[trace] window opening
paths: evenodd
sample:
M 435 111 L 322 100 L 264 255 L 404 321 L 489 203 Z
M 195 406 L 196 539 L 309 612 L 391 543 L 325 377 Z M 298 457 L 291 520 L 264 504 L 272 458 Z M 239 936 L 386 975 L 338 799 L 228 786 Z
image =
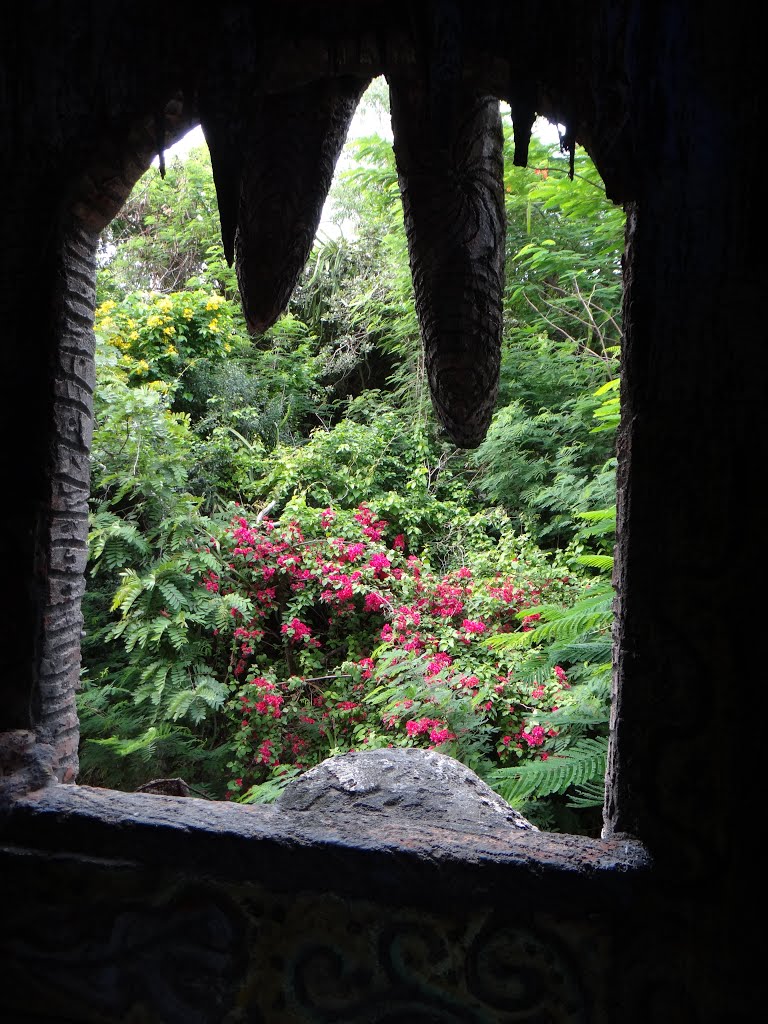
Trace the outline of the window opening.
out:
M 435 424 L 426 383 L 382 81 L 365 95 L 343 157 L 310 261 L 283 317 L 261 337 L 247 337 L 233 269 L 224 260 L 210 162 L 205 144 L 184 143 L 184 159 L 168 151 L 164 178 L 151 168 L 102 237 L 97 285 L 97 384 L 82 687 L 79 695 L 81 783 L 131 791 L 181 778 L 177 792 L 243 802 L 272 801 L 292 778 L 330 754 L 398 745 L 431 747 L 459 758 L 542 829 L 599 836 L 603 798 L 611 658 L 611 565 L 615 519 L 615 432 L 618 416 L 622 211 L 609 203 L 590 158 L 577 149 L 572 170 L 550 127 L 534 134 L 527 168 L 513 167 L 510 119 L 506 113 L 507 259 L 502 383 L 495 419 L 481 448 L 469 453 L 446 443 Z

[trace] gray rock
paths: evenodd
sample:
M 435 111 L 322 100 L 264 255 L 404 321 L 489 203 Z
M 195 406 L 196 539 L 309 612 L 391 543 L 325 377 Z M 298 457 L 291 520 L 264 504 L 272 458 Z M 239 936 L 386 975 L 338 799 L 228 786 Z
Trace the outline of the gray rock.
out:
M 539 831 L 467 767 L 456 759 L 435 751 L 412 748 L 387 748 L 346 754 L 328 758 L 287 785 L 274 805 L 286 810 L 307 811 L 324 814 L 382 814 L 434 823 L 440 822 L 449 827 L 513 828 L 530 831 Z

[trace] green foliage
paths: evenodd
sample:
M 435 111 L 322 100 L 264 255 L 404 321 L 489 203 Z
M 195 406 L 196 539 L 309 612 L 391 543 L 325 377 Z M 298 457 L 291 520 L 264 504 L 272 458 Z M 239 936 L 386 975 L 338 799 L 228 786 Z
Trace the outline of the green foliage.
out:
M 234 299 L 238 296 L 235 270 L 228 266 L 224 258 L 215 188 L 208 149 L 203 145 L 187 154 L 185 159 L 176 158 L 168 162 L 164 178 L 154 166 L 142 176 L 122 210 L 102 235 L 99 258 L 101 269 L 98 278 L 98 302 L 110 299 L 118 301 L 131 292 L 145 290 L 167 293 L 199 288 Z
M 495 762 L 495 745 L 500 736 L 485 708 L 489 694 L 481 691 L 477 675 L 470 677 L 477 687 L 464 685 L 444 672 L 430 672 L 430 658 L 421 653 L 404 658 L 402 648 L 388 649 L 378 650 L 375 662 L 375 686 L 365 693 L 363 705 L 375 711 L 381 725 L 358 734 L 369 749 L 393 744 L 399 746 L 422 746 L 426 737 L 444 753 L 457 759 L 481 775 L 489 775 L 489 765 Z
M 460 566 L 470 550 L 487 550 L 495 546 L 509 526 L 509 518 L 501 509 L 478 503 L 466 479 L 464 460 L 419 424 L 405 425 L 401 411 L 391 407 L 380 393 L 368 391 L 365 400 L 351 403 L 347 416 L 331 428 L 316 428 L 303 446 L 277 445 L 259 483 L 249 492 L 258 503 L 269 506 L 274 515 L 294 515 L 302 518 L 304 509 L 322 508 L 353 509 L 365 501 L 387 518 L 395 532 L 406 534 L 412 547 L 433 566 L 445 569 Z
M 328 412 L 328 395 L 320 380 L 323 372 L 322 358 L 315 354 L 315 340 L 306 325 L 287 313 L 254 344 L 223 360 L 208 359 L 197 364 L 189 375 L 186 389 L 191 393 L 186 407 L 192 416 L 199 434 L 204 437 L 217 428 L 230 428 L 248 439 L 250 445 L 257 437 L 268 451 L 280 442 L 290 446 L 301 444 L 310 429 L 323 421 Z
M 606 764 L 606 744 L 598 739 L 585 737 L 575 741 L 560 752 L 556 752 L 546 760 L 531 761 L 512 769 L 498 769 L 489 775 L 489 779 L 500 794 L 513 806 L 520 806 L 524 801 L 564 793 L 572 789 L 576 790 L 572 806 L 591 806 L 593 798 L 603 805 L 603 785 L 599 786 L 599 795 L 593 788 L 589 788 L 585 797 L 585 787 L 590 787 L 596 780 L 604 780 Z
M 594 430 L 594 416 L 606 415 L 601 388 L 615 389 L 618 380 L 619 310 L 621 294 L 620 262 L 623 243 L 624 213 L 608 201 L 592 163 L 583 151 L 577 151 L 574 179 L 569 179 L 566 159 L 534 142 L 528 168 L 514 168 L 508 158 L 506 174 L 508 230 L 507 289 L 499 408 L 484 443 L 470 456 L 477 473 L 476 486 L 489 501 L 504 505 L 518 528 L 524 527 L 546 546 L 563 546 L 572 540 L 578 528 L 576 513 L 613 502 L 615 476 L 613 418 L 604 421 L 607 431 Z M 508 154 L 513 141 L 507 133 Z
M 267 803 L 300 771 L 331 753 L 391 744 L 434 746 L 462 759 L 542 827 L 594 832 L 602 794 L 609 695 L 615 427 L 618 419 L 619 267 L 623 213 L 607 203 L 589 158 L 578 152 L 573 182 L 561 155 L 533 140 L 529 168 L 513 168 L 507 129 L 508 266 L 500 406 L 486 442 L 471 456 L 440 441 L 428 395 L 391 144 L 375 136 L 349 143 L 333 202 L 342 237 L 318 241 L 286 315 L 261 337 L 247 338 L 231 271 L 222 260 L 211 168 L 204 152 L 171 167 L 164 183 L 153 170 L 103 239 L 97 318 L 98 358 L 89 569 L 81 708 L 83 781 L 131 789 L 155 777 L 181 775 L 204 795 Z
M 122 790 L 132 791 L 152 779 L 170 777 L 183 777 L 192 787 L 196 795 L 217 799 L 220 788 L 210 782 L 224 776 L 230 752 L 226 746 L 213 747 L 201 743 L 196 731 L 170 722 L 147 726 L 143 709 L 135 707 L 130 689 L 122 689 L 104 679 L 86 678 L 78 695 L 78 711 L 83 741 L 80 751 L 80 783 Z
M 94 643 L 84 644 L 85 687 L 79 699 L 85 753 L 84 772 L 106 773 L 106 752 L 137 759 L 156 774 L 160 765 L 194 781 L 186 767 L 191 745 L 200 754 L 190 760 L 202 769 L 215 763 L 220 771 L 227 759 L 217 748 L 228 743 L 221 711 L 229 692 L 222 680 L 211 672 L 211 660 L 217 645 L 211 631 L 220 613 L 217 603 L 199 583 L 200 576 L 219 564 L 206 548 L 190 546 L 190 539 L 212 524 L 193 514 L 184 522 L 185 503 L 180 501 L 179 519 L 163 521 L 151 534 L 151 556 L 142 550 L 138 568 L 127 564 L 119 572 L 119 582 L 110 601 L 110 620 L 103 622 Z M 97 556 L 108 517 L 103 511 L 93 516 L 91 572 L 98 584 L 107 569 L 110 582 L 120 562 L 114 556 L 107 561 L 110 545 L 105 544 L 101 557 Z M 104 738 L 104 722 L 109 722 L 114 731 Z M 125 769 L 122 764 L 111 767 L 120 776 Z
M 528 549 L 524 539 L 507 538 L 502 562 L 497 550 L 490 577 L 480 576 L 490 562 L 480 554 L 475 569 L 465 566 L 441 577 L 414 555 L 406 555 L 410 542 L 367 504 L 350 511 L 304 509 L 300 521 L 294 508 L 277 523 L 261 515 L 254 519 L 238 513 L 217 541 L 221 569 L 205 577 L 205 587 L 220 596 L 229 612 L 217 621 L 218 642 L 228 635 L 233 642 L 228 671 L 234 696 L 229 706 L 237 728 L 230 791 L 237 797 L 271 778 L 281 778 L 287 764 L 306 768 L 335 752 L 388 745 L 437 745 L 487 772 L 492 766 L 523 758 L 548 742 L 542 734 L 526 731 L 530 703 L 545 702 L 562 686 L 556 671 L 545 686 L 521 690 L 513 680 L 510 660 L 491 653 L 477 641 L 487 632 L 515 629 L 515 610 L 536 606 L 544 592 L 552 596 L 573 586 L 556 563 Z M 509 747 L 512 734 L 520 741 Z
M 539 680 L 559 665 L 568 670 L 569 686 L 561 693 L 556 713 L 550 716 L 550 722 L 558 731 L 558 738 L 545 764 L 526 764 L 495 770 L 487 781 L 509 801 L 544 827 L 563 815 L 562 802 L 556 798 L 565 795 L 565 807 L 588 812 L 603 807 L 610 699 L 613 604 L 614 595 L 610 580 L 613 558 L 605 553 L 581 553 L 575 561 L 597 572 L 572 602 L 541 603 L 537 608 L 534 626 L 528 632 L 490 637 L 487 645 L 497 653 L 512 650 L 529 652 L 519 668 L 522 679 Z M 582 542 L 612 543 L 615 527 L 615 508 L 582 514 L 587 525 L 577 539 Z
M 571 356 L 563 345 L 542 339 L 534 362 L 554 381 L 560 380 L 559 394 L 554 386 L 545 404 L 533 408 L 520 399 L 514 399 L 499 409 L 481 446 L 469 455 L 469 462 L 476 469 L 475 485 L 483 497 L 506 508 L 517 528 L 526 528 L 543 544 L 553 547 L 565 546 L 572 539 L 578 527 L 576 512 L 613 500 L 615 473 L 612 453 L 614 442 L 612 435 L 602 434 L 597 438 L 589 431 L 599 402 L 587 389 L 593 385 L 589 374 L 575 374 L 568 364 Z M 533 376 L 529 365 L 520 378 L 530 383 Z
M 130 510 L 130 521 L 147 525 L 159 522 L 177 502 L 179 490 L 184 486 L 193 439 L 186 416 L 170 412 L 168 396 L 147 386 L 132 388 L 116 379 L 99 388 L 96 404 L 98 416 L 91 456 L 92 483 L 91 488 L 94 500 L 116 510 Z

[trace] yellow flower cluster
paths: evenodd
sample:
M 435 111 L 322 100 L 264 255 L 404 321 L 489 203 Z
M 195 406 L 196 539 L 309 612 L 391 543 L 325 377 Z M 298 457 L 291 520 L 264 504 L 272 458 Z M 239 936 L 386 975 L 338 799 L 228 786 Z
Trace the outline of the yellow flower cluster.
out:
M 214 295 L 207 301 L 206 306 L 206 311 L 217 311 L 224 301 L 223 297 L 218 295 Z

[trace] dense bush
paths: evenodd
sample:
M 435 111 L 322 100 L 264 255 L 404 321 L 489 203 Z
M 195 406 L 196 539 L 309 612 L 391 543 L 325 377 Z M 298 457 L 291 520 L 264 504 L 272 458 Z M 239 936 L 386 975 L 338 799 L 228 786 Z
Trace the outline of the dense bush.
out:
M 524 539 L 507 534 L 502 544 L 476 551 L 471 562 L 441 576 L 408 549 L 408 541 L 365 503 L 354 510 L 305 510 L 302 522 L 237 515 L 199 546 L 183 545 L 143 573 L 125 571 L 114 602 L 121 614 L 110 631 L 134 657 L 118 675 L 119 696 L 132 695 L 132 718 L 148 744 L 158 743 L 158 730 L 172 722 L 230 748 L 230 791 L 258 796 L 260 783 L 284 780 L 286 766 L 303 769 L 338 751 L 393 744 L 439 746 L 487 776 L 491 769 L 550 754 L 556 732 L 546 718 L 562 703 L 569 685 L 563 668 L 554 665 L 549 678 L 532 685 L 514 674 L 522 659 L 518 652 L 494 653 L 484 641 L 496 635 L 533 628 L 541 599 L 564 601 L 576 593 L 576 582 L 562 563 L 546 558 Z M 141 752 L 140 734 L 125 737 L 125 753 Z

